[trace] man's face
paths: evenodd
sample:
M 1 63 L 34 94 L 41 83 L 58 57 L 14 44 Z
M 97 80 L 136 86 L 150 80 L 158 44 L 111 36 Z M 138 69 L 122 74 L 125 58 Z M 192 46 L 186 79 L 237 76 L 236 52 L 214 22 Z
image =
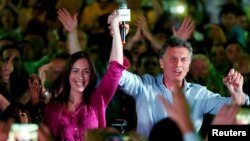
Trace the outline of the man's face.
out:
M 164 76 L 165 81 L 178 82 L 182 82 L 185 77 L 187 74 L 188 73 L 191 60 L 191 58 L 190 53 L 188 49 L 184 47 L 172 47 L 168 48 L 163 56 L 160 60 L 160 66 L 163 70 Z
M 247 29 L 248 25 L 248 17 L 243 15 L 244 16 L 241 16 L 237 17 L 237 22 L 239 26 L 243 29 Z
M 224 25 L 227 29 L 231 30 L 231 29 L 236 23 L 236 16 L 234 14 L 228 13 L 230 14 L 225 14 L 221 16 L 221 20 Z
M 209 62 L 203 58 L 198 58 L 194 60 L 193 60 L 190 66 L 190 72 L 192 75 L 193 76 L 199 78 L 206 79 L 204 80 L 208 79 L 208 78 L 210 74 Z
M 142 59 L 140 67 L 138 69 L 140 70 L 138 70 L 140 75 L 146 74 L 147 73 L 152 75 L 155 76 L 160 72 L 160 70 L 158 62 L 158 58 L 154 56 L 148 56 L 146 57 L 145 57 Z
M 227 46 L 226 49 L 227 59 L 228 57 L 229 61 L 233 62 L 238 59 L 241 54 L 241 47 L 237 44 L 231 44 Z

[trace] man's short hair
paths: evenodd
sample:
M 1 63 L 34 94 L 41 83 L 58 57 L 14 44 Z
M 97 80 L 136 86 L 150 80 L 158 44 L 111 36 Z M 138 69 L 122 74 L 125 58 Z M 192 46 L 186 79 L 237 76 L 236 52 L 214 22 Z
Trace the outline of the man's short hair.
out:
M 187 41 L 176 37 L 172 37 L 168 39 L 167 39 L 165 43 L 162 47 L 159 54 L 159 58 L 162 58 L 165 53 L 167 49 L 167 48 L 172 47 L 172 48 L 175 47 L 183 47 L 188 49 L 190 53 L 190 57 L 192 56 L 193 52 L 192 46 L 191 46 L 190 42 Z

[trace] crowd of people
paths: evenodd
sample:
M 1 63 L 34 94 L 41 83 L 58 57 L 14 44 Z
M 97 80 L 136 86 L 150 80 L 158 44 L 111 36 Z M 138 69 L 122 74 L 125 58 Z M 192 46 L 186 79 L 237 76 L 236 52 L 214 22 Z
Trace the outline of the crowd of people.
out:
M 74 7 L 63 0 L 47 2 L 35 0 L 21 1 L 3 0 L 0 5 L 1 24 L 0 31 L 0 77 L 0 141 L 7 139 L 13 123 L 37 124 L 39 126 L 38 133 L 39 140 L 99 141 L 111 141 L 115 140 L 124 141 L 153 141 L 166 140 L 173 137 L 177 140 L 194 141 L 207 140 L 207 129 L 209 125 L 225 124 L 230 125 L 239 124 L 235 117 L 241 106 L 250 106 L 249 74 L 250 70 L 250 20 L 246 9 L 240 1 L 233 2 L 225 0 L 219 9 L 219 24 L 204 20 L 208 14 L 201 10 L 194 14 L 191 8 L 198 8 L 190 5 L 188 0 L 184 1 L 190 8 L 187 14 L 182 17 L 174 15 L 164 9 L 160 0 L 150 0 L 151 6 L 142 6 L 141 0 L 126 0 L 131 12 L 131 21 L 126 23 L 126 45 L 122 43 L 120 31 L 120 17 L 116 10 L 119 6 L 119 2 L 106 0 L 95 0 L 90 3 L 84 1 L 78 2 L 73 1 Z M 180 22 L 180 27 L 173 26 Z

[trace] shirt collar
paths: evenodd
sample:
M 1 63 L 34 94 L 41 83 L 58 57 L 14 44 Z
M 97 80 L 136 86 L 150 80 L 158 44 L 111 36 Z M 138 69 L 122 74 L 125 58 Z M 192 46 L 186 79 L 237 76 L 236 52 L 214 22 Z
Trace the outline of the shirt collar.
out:
M 192 87 L 192 83 L 187 82 L 187 81 L 185 78 L 183 82 L 184 84 L 184 90 L 187 91 Z M 163 73 L 160 73 L 157 77 L 157 83 L 160 84 L 161 84 L 165 87 L 164 83 L 163 82 Z

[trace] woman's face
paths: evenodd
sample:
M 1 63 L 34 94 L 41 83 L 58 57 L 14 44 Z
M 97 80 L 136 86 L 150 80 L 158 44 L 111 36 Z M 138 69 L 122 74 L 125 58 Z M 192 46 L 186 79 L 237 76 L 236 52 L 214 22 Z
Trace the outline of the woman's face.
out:
M 16 49 L 10 48 L 12 49 L 7 49 L 3 51 L 2 56 L 4 61 L 8 61 L 12 56 L 15 56 L 12 62 L 13 62 L 14 68 L 18 70 L 19 70 L 23 67 L 23 63 L 21 59 L 22 58 L 20 52 Z
M 222 62 L 226 60 L 226 52 L 223 46 L 213 46 L 211 49 L 211 59 L 213 62 L 214 63 Z
M 5 28 L 9 28 L 7 29 L 13 28 L 15 20 L 15 19 L 12 12 L 8 9 L 3 9 L 1 13 L 1 21 L 4 27 Z
M 82 59 L 77 60 L 74 64 L 71 70 L 69 78 L 71 88 L 71 92 L 82 93 L 88 85 L 90 80 L 91 72 L 90 66 L 89 62 L 85 59 L 81 58 Z

